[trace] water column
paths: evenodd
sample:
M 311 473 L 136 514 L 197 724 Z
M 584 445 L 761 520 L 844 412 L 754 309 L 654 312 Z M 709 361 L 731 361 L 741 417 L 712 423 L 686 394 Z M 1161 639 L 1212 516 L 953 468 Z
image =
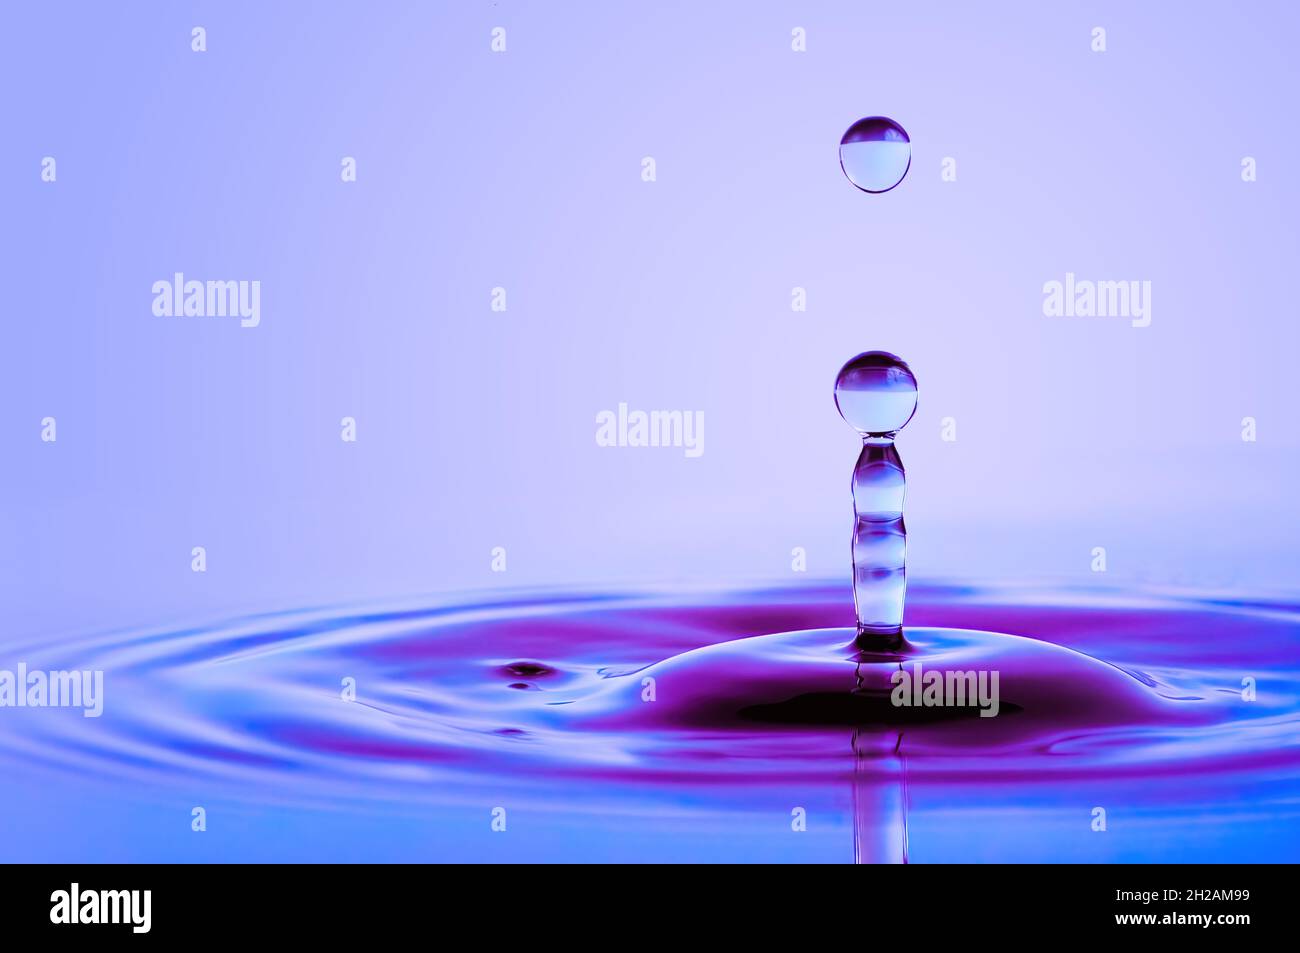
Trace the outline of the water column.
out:
M 907 365 L 895 355 L 882 351 L 869 351 L 852 358 L 840 371 L 835 382 L 835 401 L 841 415 L 861 435 L 863 446 L 853 473 L 852 488 L 855 516 L 852 550 L 858 647 L 866 651 L 887 650 L 901 646 L 905 580 L 906 531 L 903 519 L 906 474 L 894 443 L 895 436 L 913 416 L 917 403 L 917 381 Z

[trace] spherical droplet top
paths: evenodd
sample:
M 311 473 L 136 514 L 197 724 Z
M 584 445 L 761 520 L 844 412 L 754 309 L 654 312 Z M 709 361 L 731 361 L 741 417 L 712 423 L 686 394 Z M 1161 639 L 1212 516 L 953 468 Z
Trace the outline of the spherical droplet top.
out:
M 842 136 L 839 152 L 842 170 L 851 183 L 865 192 L 880 193 L 891 190 L 901 182 L 910 167 L 911 154 L 909 136 L 899 124 L 886 117 L 875 116 L 859 119 Z
M 842 417 L 863 436 L 890 436 L 904 427 L 914 414 L 917 403 L 917 382 L 908 365 L 895 355 L 882 351 L 870 351 L 857 355 L 844 365 L 837 376 L 834 392 L 836 405 Z

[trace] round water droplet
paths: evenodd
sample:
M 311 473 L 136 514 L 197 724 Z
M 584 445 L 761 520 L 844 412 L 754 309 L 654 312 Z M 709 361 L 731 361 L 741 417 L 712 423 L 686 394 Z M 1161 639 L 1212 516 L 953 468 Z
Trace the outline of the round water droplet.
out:
M 857 120 L 843 135 L 840 146 L 840 162 L 845 175 L 857 188 L 870 193 L 879 193 L 891 190 L 901 182 L 910 167 L 911 155 L 909 136 L 899 124 L 886 117 L 875 116 Z
M 834 393 L 836 405 L 843 418 L 863 435 L 891 435 L 904 427 L 914 414 L 917 403 L 917 382 L 908 365 L 895 355 L 882 351 L 870 351 L 857 355 L 844 365 L 837 376 Z

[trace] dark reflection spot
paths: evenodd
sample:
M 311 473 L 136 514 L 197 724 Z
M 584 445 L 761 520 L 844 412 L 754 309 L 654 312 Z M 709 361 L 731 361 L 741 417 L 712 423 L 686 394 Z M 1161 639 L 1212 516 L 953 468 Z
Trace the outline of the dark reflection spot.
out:
M 494 733 L 501 736 L 512 737 L 520 737 L 527 736 L 528 732 L 526 730 L 518 728 L 499 728 Z
M 940 706 L 918 707 L 895 706 L 887 695 L 848 693 L 810 693 L 797 696 L 782 702 L 749 706 L 736 712 L 743 719 L 768 724 L 813 725 L 888 725 L 921 724 L 980 718 L 980 708 L 976 706 Z M 1022 707 L 1002 701 L 999 706 L 997 718 L 1022 711 Z
M 515 682 L 507 686 L 508 688 L 518 690 L 535 690 L 536 687 L 527 682 Z
M 509 675 L 526 678 L 543 678 L 558 674 L 555 669 L 543 663 L 532 661 L 518 661 L 504 666 L 500 670 Z

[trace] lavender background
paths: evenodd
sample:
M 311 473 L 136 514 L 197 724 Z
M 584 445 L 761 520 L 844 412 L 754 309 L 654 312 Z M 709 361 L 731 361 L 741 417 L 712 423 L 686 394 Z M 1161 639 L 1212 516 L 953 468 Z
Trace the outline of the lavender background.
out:
M 830 386 L 844 359 L 869 347 L 903 355 L 920 379 L 920 410 L 898 441 L 908 472 L 909 571 L 916 577 L 1099 580 L 1089 569 L 1092 546 L 1107 547 L 1108 581 L 1263 591 L 1295 584 L 1300 376 L 1296 374 L 1297 132 L 1289 110 L 1300 75 L 1290 44 L 1300 13 L 1288 4 L 1069 4 L 661 3 L 650 5 L 160 3 L 11 5 L 0 24 L 0 211 L 7 312 L 0 370 L 0 591 L 8 641 L 370 598 L 507 586 L 791 580 L 791 547 L 807 548 L 809 575 L 847 580 L 855 436 L 834 411 Z M 843 179 L 835 152 L 843 129 L 868 113 L 895 117 L 913 138 L 912 171 L 892 194 L 864 196 Z M 151 285 L 178 270 L 193 278 L 262 281 L 262 324 L 153 316 Z M 706 453 L 597 447 L 594 415 L 623 401 L 638 409 L 703 410 Z M 1042 285 L 1070 271 L 1082 278 L 1152 281 L 1153 323 L 1043 316 Z M 509 572 L 490 571 L 491 547 L 507 547 Z M 341 157 L 357 157 L 358 182 L 340 182 Z M 359 441 L 341 442 L 339 419 L 357 418 Z M 58 443 L 39 440 L 45 415 L 58 417 Z M 208 572 L 190 572 L 194 545 L 208 548 Z M 57 158 L 58 182 L 40 181 L 41 157 Z M 1092 27 L 1107 28 L 1108 52 L 1090 52 Z M 207 28 L 208 52 L 191 52 L 190 29 Z M 1241 181 L 1242 156 L 1258 159 L 1259 181 Z M 492 287 L 508 289 L 508 312 L 489 309 Z M 1240 440 L 1245 415 L 1258 418 L 1258 443 Z M 504 55 L 488 49 L 494 26 L 509 31 Z M 792 287 L 807 288 L 808 312 L 791 312 Z M 807 29 L 807 53 L 790 51 L 791 28 Z M 641 181 L 641 157 L 655 157 L 659 181 Z M 945 156 L 957 159 L 958 181 L 940 181 Z M 958 441 L 939 439 L 946 416 L 957 418 Z
M 1297 132 L 1282 108 L 1299 70 L 1284 41 L 1298 15 L 1286 5 L 1186 4 L 1175 16 L 1111 5 L 672 4 L 618 11 L 597 5 L 383 4 L 376 5 L 48 4 L 9 9 L 1 42 L 6 131 L 0 178 L 8 319 L 0 392 L 2 592 L 10 625 L 34 633 L 392 594 L 531 583 L 790 578 L 790 548 L 807 547 L 810 575 L 846 574 L 854 436 L 835 413 L 829 389 L 844 357 L 875 346 L 904 355 L 921 380 L 921 410 L 899 441 L 909 474 L 910 569 L 921 576 L 1089 575 L 1090 547 L 1106 546 L 1111 579 L 1261 586 L 1295 578 L 1297 511 L 1290 501 L 1297 461 L 1294 271 Z M 839 134 L 857 117 L 877 111 L 899 119 L 914 139 L 913 170 L 895 193 L 865 196 L 846 183 L 835 160 Z M 262 280 L 262 325 L 153 316 L 151 283 L 179 269 L 191 277 Z M 594 415 L 618 405 L 705 411 L 706 454 L 596 447 Z M 1153 323 L 1043 316 L 1041 284 L 1065 275 L 1152 281 Z M 193 545 L 208 547 L 208 573 L 189 571 Z M 58 444 L 39 441 L 44 415 L 58 417 Z M 209 51 L 190 52 L 191 26 L 207 27 Z M 491 573 L 489 550 L 507 547 L 509 572 Z M 339 440 L 342 416 L 358 418 L 358 443 Z M 58 183 L 40 182 L 42 156 L 58 159 Z M 1258 158 L 1259 182 L 1240 181 L 1243 155 Z M 490 288 L 507 287 L 509 311 L 490 311 Z M 489 52 L 490 29 L 507 28 L 508 52 Z M 1108 29 L 1108 52 L 1089 51 L 1092 26 Z M 342 156 L 357 157 L 358 182 L 340 182 Z M 1259 419 L 1258 443 L 1239 439 L 1244 415 Z M 791 287 L 808 288 L 808 312 L 791 312 Z M 808 30 L 808 52 L 790 51 L 792 27 Z M 940 181 L 942 157 L 957 158 L 958 181 Z M 656 157 L 658 182 L 640 181 L 644 155 Z M 958 420 L 957 442 L 940 441 L 943 416 Z

